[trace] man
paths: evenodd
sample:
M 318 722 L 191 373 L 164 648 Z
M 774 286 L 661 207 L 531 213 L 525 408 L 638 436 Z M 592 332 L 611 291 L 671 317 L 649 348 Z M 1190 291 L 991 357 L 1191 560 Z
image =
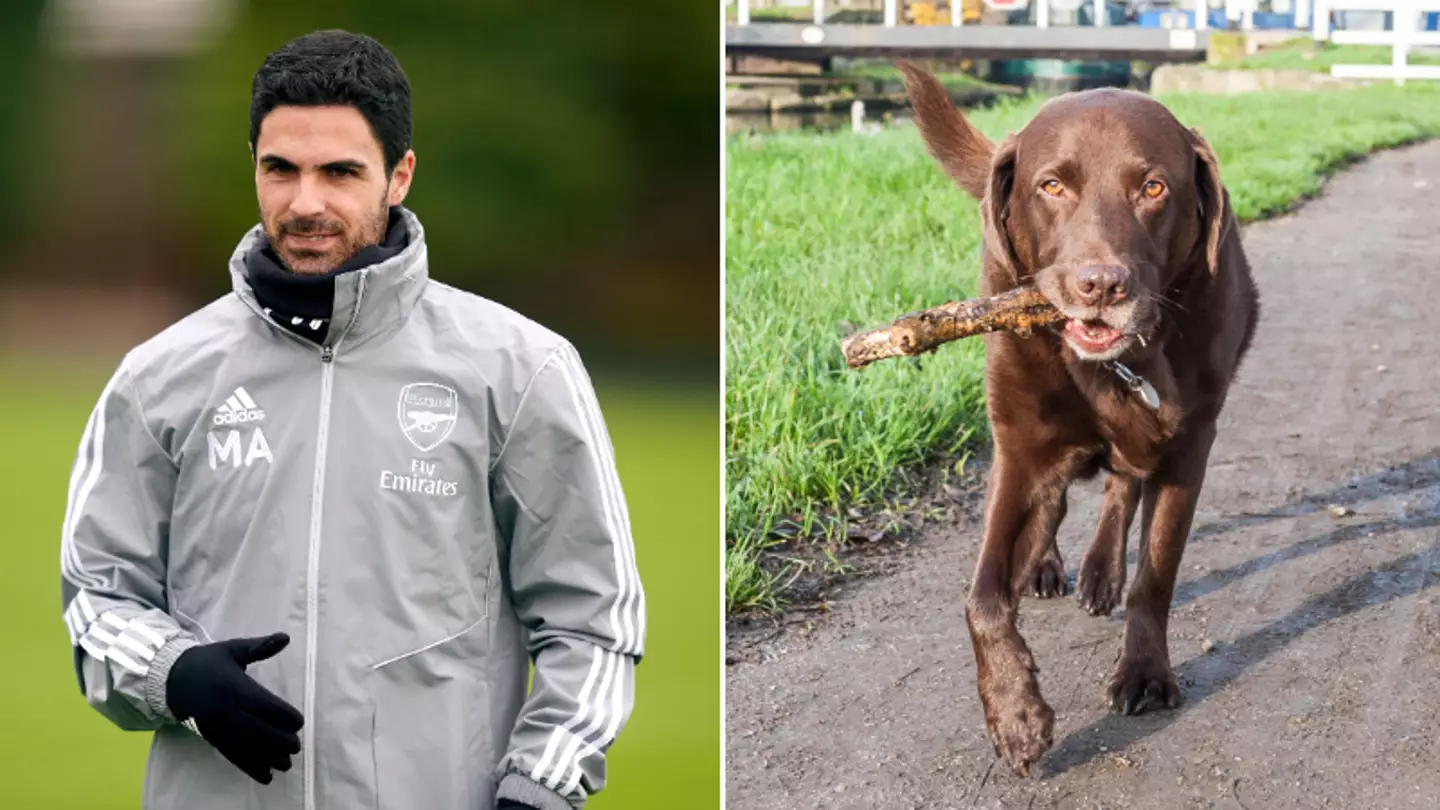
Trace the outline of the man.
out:
M 261 218 L 229 259 L 234 290 L 129 352 L 105 388 L 83 432 L 69 488 L 61 555 L 64 614 L 81 688 L 89 704 L 121 728 L 155 731 L 144 788 L 145 808 L 385 808 L 578 808 L 605 784 L 607 750 L 629 718 L 645 634 L 645 604 L 613 454 L 591 384 L 574 347 L 557 334 L 501 306 L 429 279 L 424 230 L 402 203 L 414 176 L 408 83 L 391 54 L 369 37 L 328 30 L 301 37 L 270 55 L 253 78 L 250 142 Z

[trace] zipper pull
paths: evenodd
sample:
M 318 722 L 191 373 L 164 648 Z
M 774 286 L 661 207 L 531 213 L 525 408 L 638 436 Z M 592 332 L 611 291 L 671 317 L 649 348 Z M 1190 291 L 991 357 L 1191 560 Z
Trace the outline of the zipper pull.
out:
M 332 346 L 327 345 L 322 347 L 322 351 L 321 356 L 322 362 L 329 363 L 333 359 L 334 351 Z

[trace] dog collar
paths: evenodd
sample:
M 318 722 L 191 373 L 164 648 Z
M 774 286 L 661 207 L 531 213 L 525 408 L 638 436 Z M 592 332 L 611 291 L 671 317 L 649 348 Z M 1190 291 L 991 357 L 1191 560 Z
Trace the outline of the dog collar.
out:
M 1156 390 L 1148 381 L 1136 374 L 1125 365 L 1117 361 L 1111 361 L 1106 363 L 1117 375 L 1126 386 L 1140 397 L 1146 406 L 1153 410 L 1158 410 L 1160 403 L 1160 399 Z

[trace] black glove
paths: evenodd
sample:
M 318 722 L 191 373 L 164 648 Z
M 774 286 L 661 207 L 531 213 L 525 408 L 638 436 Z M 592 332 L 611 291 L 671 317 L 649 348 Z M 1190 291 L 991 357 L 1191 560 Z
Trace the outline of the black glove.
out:
M 276 655 L 289 644 L 288 634 L 276 633 L 266 637 L 234 639 L 192 647 L 181 654 L 173 664 L 166 685 L 166 702 L 177 720 L 193 719 L 197 732 L 235 765 L 262 785 L 272 782 L 271 770 L 290 771 L 292 756 L 300 751 L 298 732 L 305 722 L 300 712 L 260 685 L 244 672 L 247 665 Z
M 496 810 L 536 810 L 530 805 L 519 803 L 509 799 L 502 799 L 498 802 Z

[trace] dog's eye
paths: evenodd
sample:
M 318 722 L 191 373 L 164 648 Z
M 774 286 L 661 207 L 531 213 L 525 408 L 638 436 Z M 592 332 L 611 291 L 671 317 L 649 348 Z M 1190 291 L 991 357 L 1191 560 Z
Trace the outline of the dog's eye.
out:
M 1164 184 L 1156 180 L 1149 180 L 1143 187 L 1143 192 L 1146 197 L 1153 199 L 1158 197 L 1166 191 Z
M 1063 186 L 1057 179 L 1049 179 L 1041 184 L 1041 189 L 1046 193 L 1052 196 L 1060 196 L 1063 191 Z

